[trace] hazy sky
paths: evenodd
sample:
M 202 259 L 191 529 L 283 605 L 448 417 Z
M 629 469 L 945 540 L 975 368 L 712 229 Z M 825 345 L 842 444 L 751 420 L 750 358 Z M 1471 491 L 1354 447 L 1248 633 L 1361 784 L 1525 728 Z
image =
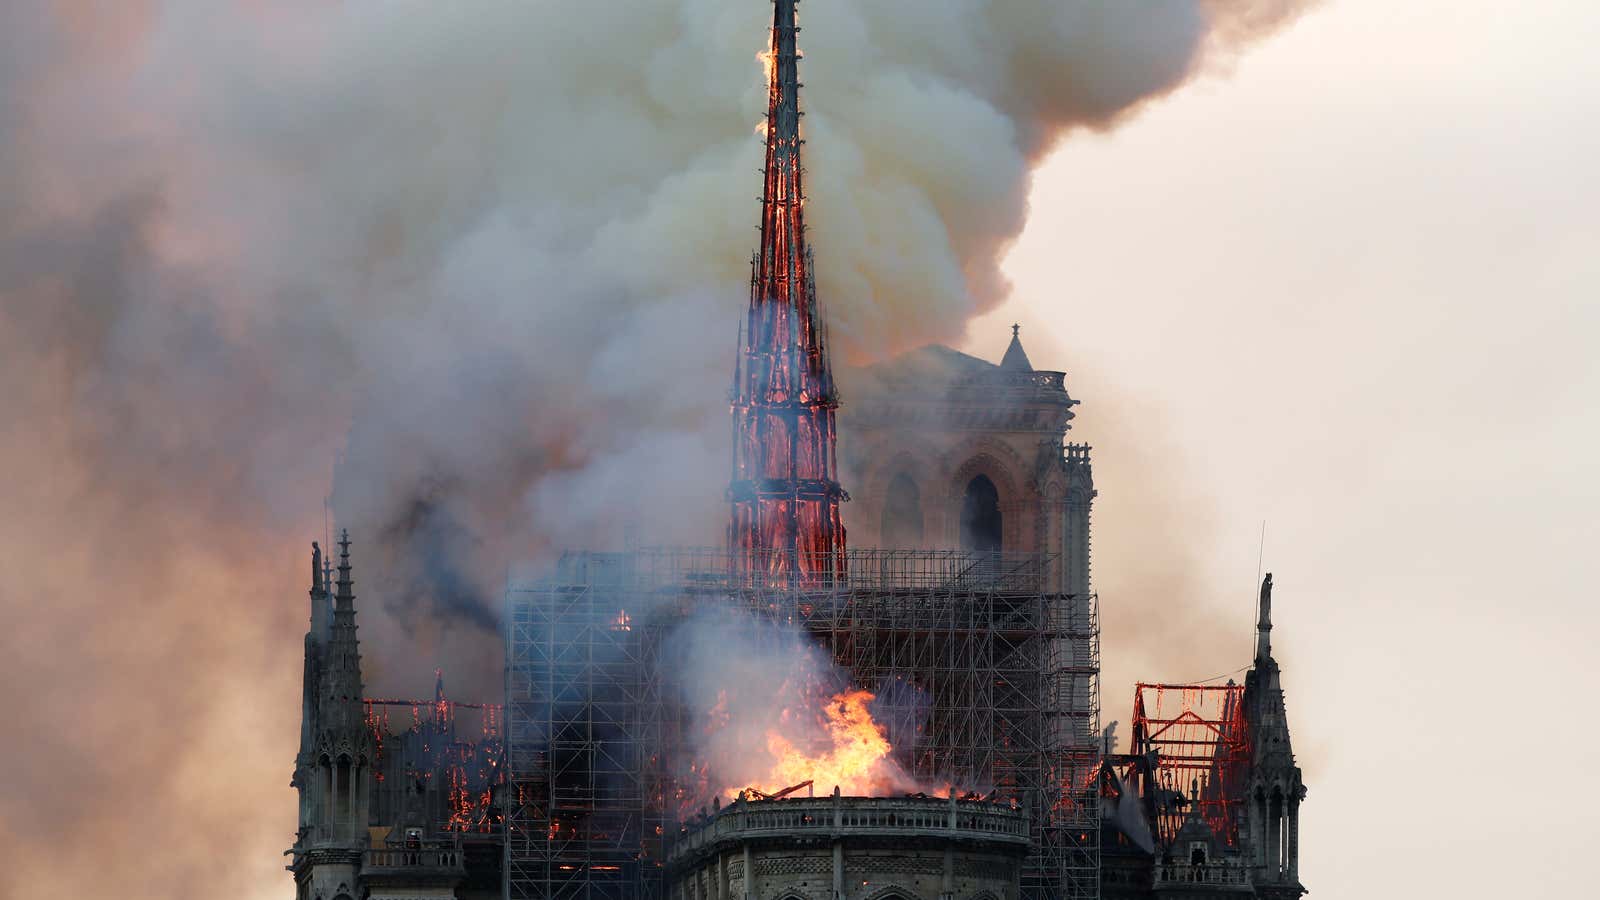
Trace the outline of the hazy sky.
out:
M 617 533 L 619 507 L 700 526 L 720 518 L 726 372 L 756 209 L 762 3 L 356 2 L 33 1 L 0 6 L 0 649 L 14 674 L 0 792 L 0 891 L 75 897 L 113 881 L 125 896 L 289 896 L 281 851 L 291 842 L 307 541 L 321 534 L 325 500 L 354 531 L 367 682 L 398 693 L 425 691 L 443 661 L 458 695 L 493 689 L 494 589 L 506 560 Z M 1323 897 L 1578 895 L 1588 812 L 1561 787 L 1600 761 L 1572 699 L 1594 674 L 1594 467 L 1599 211 L 1599 4 L 1349 0 L 1060 0 L 1059 4 L 809 0 L 804 7 L 811 205 L 824 298 L 844 355 L 948 338 L 1003 296 L 993 251 L 1022 229 L 1003 266 L 1012 298 L 967 327 L 967 349 L 996 360 L 1016 320 L 1036 366 L 1066 369 L 1080 406 L 1073 437 L 1096 445 L 1095 575 L 1105 614 L 1106 720 L 1126 720 L 1134 679 L 1199 680 L 1246 664 L 1262 520 L 1296 747 L 1310 788 L 1302 819 L 1302 879 Z
M 1005 266 L 1015 281 L 1015 299 L 972 327 L 969 348 L 996 357 L 1016 319 L 1035 363 L 1064 366 L 1080 406 L 1073 435 L 1096 445 L 1095 573 L 1109 646 L 1133 648 L 1106 660 L 1105 718 L 1128 719 L 1132 679 L 1199 679 L 1246 663 L 1260 528 L 1266 519 L 1265 566 L 1275 574 L 1275 645 L 1284 668 L 1291 726 L 1309 791 L 1302 813 L 1302 880 L 1320 897 L 1555 897 L 1587 894 L 1582 862 L 1597 816 L 1563 784 L 1600 764 L 1600 731 L 1577 710 L 1600 670 L 1595 649 L 1600 427 L 1600 131 L 1592 115 L 1600 104 L 1600 4 L 1344 0 L 1308 16 L 1241 60 L 1229 75 L 1195 83 L 1110 136 L 1078 135 L 1051 157 L 1033 186 L 1029 224 Z M 1228 642 L 1164 663 L 1163 606 L 1198 604 L 1230 623 Z M 1188 589 L 1150 597 L 1142 568 L 1170 542 L 1195 550 Z M 1167 509 L 1169 532 L 1124 526 L 1151 522 L 1146 505 Z

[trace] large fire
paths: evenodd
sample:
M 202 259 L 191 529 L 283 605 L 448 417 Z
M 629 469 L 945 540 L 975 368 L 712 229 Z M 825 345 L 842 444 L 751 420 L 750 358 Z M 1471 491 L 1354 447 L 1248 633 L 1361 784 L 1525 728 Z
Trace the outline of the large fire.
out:
M 836 787 L 846 796 L 877 796 L 915 790 L 915 782 L 891 757 L 891 746 L 884 728 L 872 718 L 869 705 L 876 697 L 869 691 L 851 688 L 833 695 L 820 709 L 821 738 L 808 751 L 777 727 L 766 730 L 766 745 L 773 762 L 757 783 L 722 791 L 729 799 L 748 789 L 768 794 L 809 782 L 815 791 L 830 792 Z M 785 709 L 783 718 L 793 721 L 792 710 Z
M 769 778 L 772 791 L 807 780 L 830 791 L 836 785 L 844 795 L 872 795 L 894 786 L 885 783 L 890 775 L 900 776 L 899 770 L 888 758 L 891 748 L 884 729 L 872 719 L 868 706 L 875 696 L 866 690 L 852 689 L 833 696 L 823 709 L 826 731 L 832 744 L 816 754 L 808 754 L 775 730 L 768 733 L 768 748 L 776 759 Z

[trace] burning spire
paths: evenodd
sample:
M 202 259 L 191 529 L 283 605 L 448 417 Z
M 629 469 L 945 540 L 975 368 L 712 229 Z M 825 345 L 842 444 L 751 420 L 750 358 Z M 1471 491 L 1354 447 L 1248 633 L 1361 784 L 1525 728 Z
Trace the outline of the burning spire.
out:
M 837 480 L 835 411 L 838 403 L 816 299 L 811 250 L 806 242 L 798 92 L 795 0 L 776 0 L 769 50 L 763 56 L 768 71 L 769 105 L 765 124 L 766 150 L 759 248 L 752 260 L 751 297 L 732 389 L 733 469 L 729 493 L 731 508 L 729 542 L 743 574 L 760 577 L 771 585 L 826 586 L 845 576 L 845 533 L 838 504 L 847 497 Z

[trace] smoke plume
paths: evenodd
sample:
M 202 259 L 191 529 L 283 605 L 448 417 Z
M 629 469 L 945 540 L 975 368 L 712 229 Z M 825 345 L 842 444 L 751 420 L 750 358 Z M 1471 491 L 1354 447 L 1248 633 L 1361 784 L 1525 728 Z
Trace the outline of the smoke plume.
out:
M 289 790 L 308 541 L 331 519 L 352 530 L 369 687 L 424 694 L 430 666 L 445 663 L 455 697 L 494 690 L 493 631 L 504 564 L 562 546 L 614 545 L 628 526 L 658 541 L 715 541 L 725 461 L 725 386 L 756 212 L 761 47 L 770 7 L 762 2 L 276 2 L 25 0 L 0 7 L 0 449 L 5 656 L 21 669 L 0 808 L 0 838 L 8 847 L 0 893 L 69 897 L 113 881 L 133 895 L 281 895 L 288 885 L 277 858 L 294 831 Z M 1106 128 L 1295 14 L 1295 0 L 1011 3 L 808 0 L 802 6 L 812 223 L 824 301 L 840 353 L 855 362 L 960 333 L 967 318 L 1005 296 L 995 257 L 1024 223 L 1029 166 L 1074 128 Z

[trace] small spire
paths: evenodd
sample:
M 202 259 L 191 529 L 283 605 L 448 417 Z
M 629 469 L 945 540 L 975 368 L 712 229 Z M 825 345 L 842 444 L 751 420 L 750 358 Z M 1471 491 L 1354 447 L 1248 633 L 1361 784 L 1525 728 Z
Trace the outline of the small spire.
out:
M 336 596 L 337 606 L 340 611 L 353 610 L 354 595 L 352 590 L 351 567 L 349 550 L 350 544 L 347 529 L 342 529 L 339 542 L 340 551 L 338 569 L 339 578 L 336 584 L 337 591 Z
M 1020 342 L 1020 324 L 1013 324 L 1013 336 L 1000 364 L 1000 368 L 1007 371 L 1024 372 L 1032 372 L 1033 368 Z
M 1270 632 L 1272 628 L 1271 618 L 1272 588 L 1272 574 L 1267 572 L 1260 588 L 1259 605 L 1259 614 L 1257 626 L 1257 639 L 1256 658 L 1259 661 L 1271 659 Z
M 442 673 L 442 668 L 436 668 L 436 675 L 435 698 L 435 702 L 441 702 L 445 700 L 444 687 Z
M 311 545 L 313 550 L 311 568 L 311 589 L 314 595 L 320 587 L 320 582 L 322 567 L 322 559 L 320 547 L 317 541 L 313 541 Z

